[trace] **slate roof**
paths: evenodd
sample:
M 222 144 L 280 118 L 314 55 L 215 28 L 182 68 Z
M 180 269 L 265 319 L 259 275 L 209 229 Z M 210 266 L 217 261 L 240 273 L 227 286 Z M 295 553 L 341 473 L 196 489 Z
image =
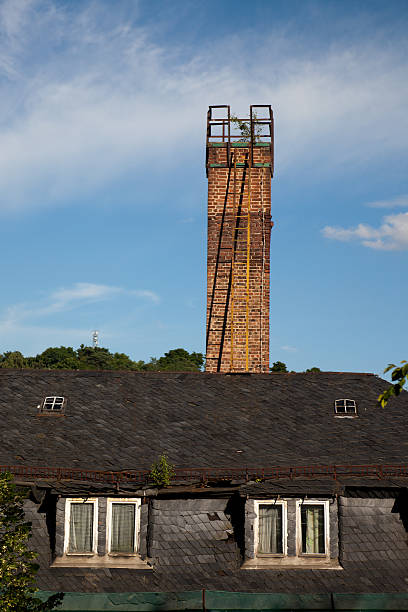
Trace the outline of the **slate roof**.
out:
M 372 375 L 344 373 L 282 374 L 235 376 L 200 373 L 77 372 L 73 371 L 0 370 L 0 465 L 80 467 L 85 469 L 116 470 L 147 468 L 163 451 L 179 467 L 204 467 L 289 466 L 315 464 L 407 463 L 408 392 L 381 410 L 376 401 L 386 382 Z M 316 494 L 323 495 L 346 494 L 339 502 L 341 518 L 339 540 L 344 570 L 241 570 L 237 545 L 231 540 L 214 538 L 214 512 L 228 520 L 229 495 L 224 499 L 178 499 L 170 510 L 167 500 L 154 500 L 149 508 L 150 550 L 156 559 L 154 572 L 112 568 L 96 569 L 67 567 L 50 567 L 51 560 L 45 512 L 37 509 L 44 495 L 43 486 L 65 488 L 65 492 L 86 490 L 89 483 L 37 483 L 32 492 L 37 503 L 27 499 L 26 506 L 34 527 L 32 545 L 40 554 L 39 586 L 44 589 L 87 592 L 184 591 L 204 588 L 224 591 L 308 593 L 406 592 L 408 583 L 406 533 L 394 504 L 406 479 L 342 478 L 336 481 L 326 478 L 246 483 L 236 495 L 253 496 Z M 39 416 L 37 407 L 48 394 L 67 397 L 65 417 Z M 359 417 L 352 419 L 334 418 L 334 399 L 356 399 Z M 200 518 L 193 531 L 183 526 L 190 504 L 200 509 L 191 511 L 192 519 Z M 161 503 L 164 509 L 160 517 L 155 515 Z M 172 542 L 157 529 L 170 533 Z M 101 483 L 99 493 L 108 489 Z M 354 486 L 355 498 L 349 497 Z
M 374 375 L 347 373 L 270 374 L 230 375 L 203 373 L 161 373 L 40 370 L 4 370 L 0 372 L 0 417 L 2 425 L 0 441 L 0 465 L 19 465 L 71 467 L 106 470 L 147 468 L 163 452 L 179 467 L 226 467 L 334 464 L 406 463 L 408 455 L 408 393 L 404 392 L 397 400 L 392 400 L 384 410 L 375 401 L 387 383 Z M 64 417 L 39 416 L 37 407 L 47 395 L 61 395 L 68 399 Z M 358 419 L 334 419 L 334 399 L 354 398 L 358 406 Z

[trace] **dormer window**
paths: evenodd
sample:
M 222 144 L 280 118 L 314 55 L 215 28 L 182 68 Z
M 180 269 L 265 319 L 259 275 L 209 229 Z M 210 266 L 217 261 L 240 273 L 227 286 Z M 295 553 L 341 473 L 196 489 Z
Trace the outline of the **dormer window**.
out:
M 353 417 L 357 416 L 357 408 L 356 401 L 351 399 L 335 399 L 335 416 L 342 417 Z
M 63 412 L 65 400 L 65 398 L 60 396 L 49 396 L 45 398 L 41 408 L 42 412 L 59 412 L 59 413 Z

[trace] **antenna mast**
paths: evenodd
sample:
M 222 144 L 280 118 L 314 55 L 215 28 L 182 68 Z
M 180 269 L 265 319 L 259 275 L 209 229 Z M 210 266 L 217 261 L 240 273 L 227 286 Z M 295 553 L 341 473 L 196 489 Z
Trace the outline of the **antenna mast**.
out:
M 98 330 L 94 330 L 92 333 L 92 340 L 93 348 L 99 347 L 98 346 L 99 336 L 99 332 Z

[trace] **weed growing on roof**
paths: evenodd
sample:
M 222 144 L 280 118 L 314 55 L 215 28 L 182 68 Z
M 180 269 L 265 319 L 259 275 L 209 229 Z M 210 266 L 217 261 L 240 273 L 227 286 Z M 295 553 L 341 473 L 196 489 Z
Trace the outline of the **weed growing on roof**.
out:
M 174 465 L 169 462 L 167 457 L 164 453 L 159 457 L 158 461 L 153 463 L 151 467 L 150 477 L 154 483 L 158 486 L 168 486 L 170 483 L 172 478 L 175 476 Z

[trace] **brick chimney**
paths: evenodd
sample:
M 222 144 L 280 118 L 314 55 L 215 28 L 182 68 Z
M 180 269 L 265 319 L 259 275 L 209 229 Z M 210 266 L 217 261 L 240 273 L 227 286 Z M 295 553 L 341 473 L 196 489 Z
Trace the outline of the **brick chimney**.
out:
M 270 105 L 251 106 L 249 118 L 237 119 L 231 115 L 229 106 L 210 106 L 207 118 L 207 148 L 206 163 L 208 182 L 208 226 L 206 372 L 269 372 L 270 233 L 271 229 L 271 179 L 273 172 L 273 117 Z

